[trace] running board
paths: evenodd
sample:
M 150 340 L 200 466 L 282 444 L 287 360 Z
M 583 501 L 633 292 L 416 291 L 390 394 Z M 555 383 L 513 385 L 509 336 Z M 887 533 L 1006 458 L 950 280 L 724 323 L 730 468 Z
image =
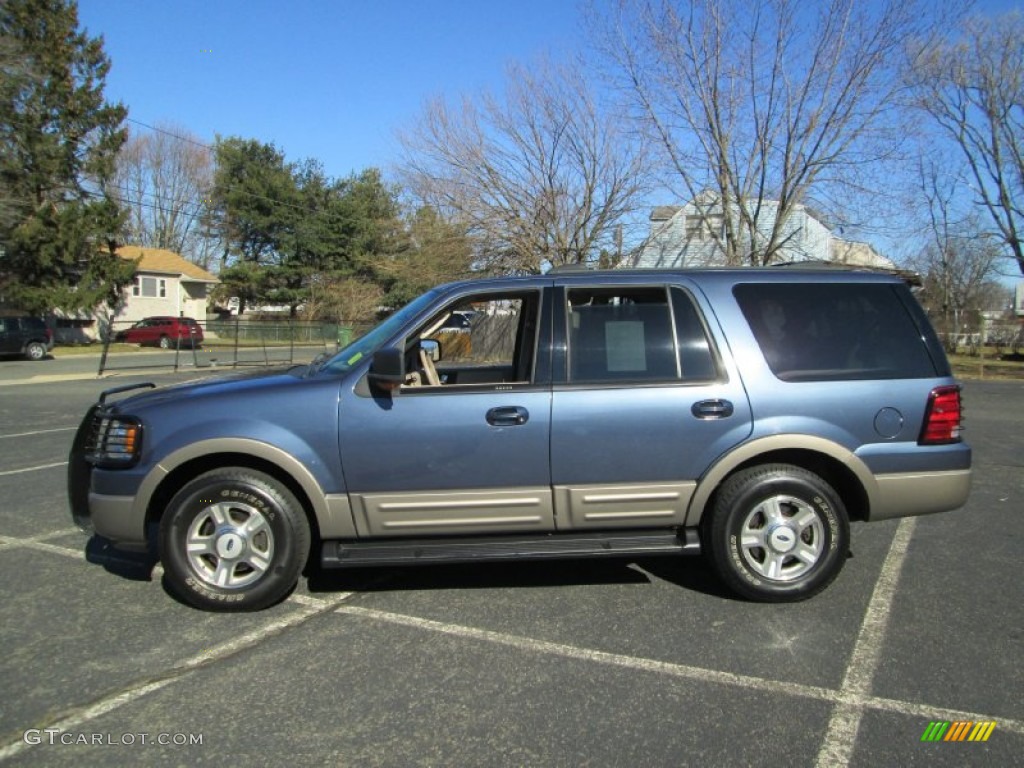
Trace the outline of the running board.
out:
M 554 534 L 527 536 L 503 536 L 357 541 L 325 541 L 321 551 L 321 565 L 325 568 L 452 563 L 504 560 L 532 560 L 667 555 L 697 555 L 701 551 L 696 529 L 687 529 L 679 533 L 659 531 Z

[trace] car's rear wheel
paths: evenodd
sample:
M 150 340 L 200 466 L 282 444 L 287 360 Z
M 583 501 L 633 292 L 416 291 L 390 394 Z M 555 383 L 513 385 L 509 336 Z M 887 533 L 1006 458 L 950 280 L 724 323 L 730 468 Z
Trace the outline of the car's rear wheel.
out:
M 182 488 L 170 502 L 162 519 L 160 531 L 160 554 L 169 587 L 191 605 L 208 610 L 223 611 L 259 610 L 280 601 L 295 587 L 310 550 L 310 527 L 300 503 L 284 484 L 264 473 L 244 468 L 223 468 L 201 475 Z
M 845 507 L 835 490 L 818 475 L 802 468 L 783 464 L 770 464 L 742 470 L 728 479 L 717 493 L 713 506 L 702 525 L 702 544 L 713 566 L 725 583 L 739 595 L 755 601 L 782 602 L 803 600 L 820 592 L 832 582 L 843 567 L 849 547 L 849 526 Z
M 47 351 L 46 345 L 39 342 L 30 342 L 25 348 L 25 356 L 29 359 L 35 361 L 41 360 L 45 358 Z

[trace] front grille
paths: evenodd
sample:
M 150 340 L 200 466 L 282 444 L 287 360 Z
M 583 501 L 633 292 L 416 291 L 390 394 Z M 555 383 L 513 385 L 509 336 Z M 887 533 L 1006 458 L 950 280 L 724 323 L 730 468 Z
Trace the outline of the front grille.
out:
M 92 417 L 86 433 L 83 448 L 84 455 L 91 460 L 95 453 L 97 446 L 101 444 L 101 440 L 100 436 L 103 424 L 107 419 L 105 415 L 99 412 L 95 412 Z

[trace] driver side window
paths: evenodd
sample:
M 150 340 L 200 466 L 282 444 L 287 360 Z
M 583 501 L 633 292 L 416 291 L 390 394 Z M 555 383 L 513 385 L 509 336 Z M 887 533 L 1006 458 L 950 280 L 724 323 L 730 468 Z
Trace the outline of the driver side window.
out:
M 447 306 L 418 329 L 406 342 L 406 369 L 409 373 L 403 388 L 467 386 L 490 386 L 531 383 L 533 379 L 538 317 L 540 302 L 538 292 L 511 294 L 486 294 L 464 297 Z

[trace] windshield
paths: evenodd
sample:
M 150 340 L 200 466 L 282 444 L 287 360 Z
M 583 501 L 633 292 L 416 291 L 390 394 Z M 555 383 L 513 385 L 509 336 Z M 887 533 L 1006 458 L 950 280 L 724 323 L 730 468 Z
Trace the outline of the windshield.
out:
M 435 301 L 437 291 L 430 291 L 417 298 L 390 316 L 378 325 L 330 358 L 320 367 L 320 371 L 335 374 L 345 373 L 364 359 L 371 356 L 379 347 L 400 330 L 405 323 Z

